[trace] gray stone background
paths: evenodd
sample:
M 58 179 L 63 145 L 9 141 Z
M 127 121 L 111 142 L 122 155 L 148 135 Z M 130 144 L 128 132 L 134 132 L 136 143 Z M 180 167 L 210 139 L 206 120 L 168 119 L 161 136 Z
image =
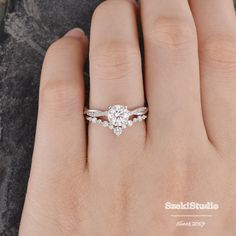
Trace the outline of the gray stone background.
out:
M 38 90 L 40 73 L 41 67 L 45 52 L 49 45 L 56 39 L 61 36 L 68 30 L 76 26 L 82 27 L 89 35 L 91 17 L 95 7 L 102 1 L 96 0 L 0 0 L 0 236 L 10 236 L 18 234 L 18 227 L 25 195 L 26 187 L 30 169 L 34 138 L 37 113 Z M 86 81 L 88 84 L 88 66 L 85 70 Z

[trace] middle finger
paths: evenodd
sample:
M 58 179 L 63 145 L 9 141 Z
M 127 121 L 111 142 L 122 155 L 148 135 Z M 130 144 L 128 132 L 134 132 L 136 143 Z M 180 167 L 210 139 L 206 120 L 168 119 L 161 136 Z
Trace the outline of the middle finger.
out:
M 198 136 L 205 133 L 202 116 L 201 107 L 200 91 L 199 68 L 197 41 L 197 36 L 194 21 L 187 0 L 181 1 L 141 0 L 141 11 L 144 36 L 145 50 L 145 79 L 147 99 L 149 106 L 148 132 L 151 138 L 154 136 L 163 139 L 163 135 L 167 135 L 176 139 L 175 133 L 179 138 L 182 137 L 189 139 L 194 133 Z

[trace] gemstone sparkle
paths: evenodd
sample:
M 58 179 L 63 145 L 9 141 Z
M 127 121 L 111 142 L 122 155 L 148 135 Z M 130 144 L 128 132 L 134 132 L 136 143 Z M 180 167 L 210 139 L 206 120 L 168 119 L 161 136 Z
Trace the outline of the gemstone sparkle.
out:
M 119 105 L 115 105 L 110 107 L 109 106 L 108 115 L 108 121 L 113 125 L 117 127 L 117 126 L 119 127 L 123 125 L 127 125 L 127 123 L 129 119 L 129 115 L 130 115 L 128 110 L 126 106 Z

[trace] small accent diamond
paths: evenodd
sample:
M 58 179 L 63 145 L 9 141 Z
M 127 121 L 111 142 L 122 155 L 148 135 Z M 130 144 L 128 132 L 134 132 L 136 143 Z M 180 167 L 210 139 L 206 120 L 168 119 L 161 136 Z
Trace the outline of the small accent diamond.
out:
M 96 123 L 97 122 L 97 118 L 92 118 L 92 123 Z
M 103 127 L 107 127 L 108 126 L 108 122 L 106 121 L 103 122 Z
M 114 134 L 118 136 L 120 136 L 122 133 L 122 128 L 120 127 L 115 127 L 113 130 Z
M 131 127 L 133 124 L 133 123 L 130 119 L 127 123 L 127 125 Z
M 142 121 L 142 117 L 140 116 L 137 117 L 138 121 L 142 122 L 140 121 Z

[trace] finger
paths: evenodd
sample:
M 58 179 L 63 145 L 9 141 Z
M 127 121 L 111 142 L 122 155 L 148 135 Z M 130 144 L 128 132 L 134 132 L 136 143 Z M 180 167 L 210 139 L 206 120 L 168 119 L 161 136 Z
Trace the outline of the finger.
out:
M 141 61 L 138 38 L 136 16 L 136 7 L 134 1 L 120 0 L 111 0 L 102 3 L 96 10 L 93 17 L 92 22 L 90 49 L 90 71 L 91 75 L 90 90 L 90 108 L 95 109 L 107 110 L 108 106 L 117 104 L 126 105 L 131 109 L 144 105 L 144 97 L 142 75 Z M 116 137 L 110 129 L 92 123 L 89 127 L 89 151 L 92 157 L 94 155 L 100 156 L 98 153 L 102 153 L 105 158 L 106 152 L 110 152 L 112 145 L 117 147 L 117 154 L 121 155 L 120 150 L 131 145 L 132 141 L 136 138 L 135 142 L 143 141 L 145 137 L 145 125 L 143 121 L 124 130 L 121 137 Z
M 148 133 L 150 138 L 155 137 L 159 137 L 163 140 L 163 134 L 168 135 L 170 130 L 171 136 L 176 139 L 175 133 L 181 138 L 188 138 L 194 134 L 199 138 L 204 137 L 204 129 L 201 110 L 199 78 L 199 68 L 197 44 L 197 38 L 195 26 L 187 0 L 180 1 L 143 0 L 141 3 L 141 12 L 144 38 L 145 54 L 145 83 L 147 100 L 149 105 Z
M 42 71 L 40 86 L 38 118 L 36 136 L 31 175 L 44 178 L 60 179 L 69 173 L 84 169 L 86 161 L 86 148 L 85 125 L 83 116 L 84 98 L 83 69 L 87 40 L 84 34 L 79 29 L 74 29 L 68 33 L 61 39 L 52 44 L 47 52 Z
M 229 0 L 222 1 L 220 0 L 210 0 L 206 1 L 202 0 L 191 0 L 190 2 L 197 28 L 199 40 L 199 47 L 200 61 L 202 96 L 204 118 L 209 138 L 217 148 L 218 148 L 229 157 L 235 157 L 236 151 L 235 140 L 236 142 L 236 127 L 235 123 L 236 117 L 236 51 L 236 25 L 233 1 Z

